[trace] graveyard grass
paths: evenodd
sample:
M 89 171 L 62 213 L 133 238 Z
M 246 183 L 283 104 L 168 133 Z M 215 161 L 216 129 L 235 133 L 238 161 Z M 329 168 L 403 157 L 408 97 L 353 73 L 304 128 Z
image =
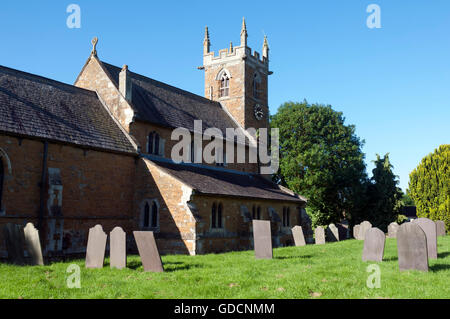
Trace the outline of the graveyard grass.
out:
M 350 240 L 322 245 L 309 245 L 302 247 L 288 247 L 274 249 L 274 258 L 270 260 L 255 260 L 253 251 L 236 252 L 195 256 L 184 256 L 178 255 L 162 256 L 165 272 L 161 273 L 144 272 L 139 256 L 128 256 L 127 269 L 119 270 L 109 268 L 109 259 L 105 260 L 104 269 L 85 269 L 83 259 L 54 263 L 44 266 L 19 266 L 0 264 L 0 298 L 175 298 L 371 298 L 450 298 L 450 236 L 438 238 L 438 260 L 430 260 L 430 269 L 428 273 L 413 271 L 400 272 L 398 268 L 396 239 L 387 238 L 384 259 L 382 263 L 362 262 L 363 241 Z M 81 267 L 81 288 L 68 289 L 66 283 L 69 275 L 66 271 L 68 266 L 73 263 Z M 381 287 L 371 289 L 366 286 L 368 276 L 367 267 L 371 264 L 378 264 L 381 271 Z

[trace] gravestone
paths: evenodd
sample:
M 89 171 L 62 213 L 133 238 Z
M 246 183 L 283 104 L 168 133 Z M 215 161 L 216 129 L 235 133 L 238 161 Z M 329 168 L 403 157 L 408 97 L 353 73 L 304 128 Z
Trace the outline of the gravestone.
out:
M 413 270 L 428 271 L 428 264 L 427 241 L 425 233 L 419 225 L 415 223 L 408 222 L 399 226 L 397 233 L 397 242 L 399 271 L 408 270 Z
M 359 240 L 359 234 L 361 226 L 358 224 L 359 225 L 355 225 L 353 228 L 353 237 L 358 240 Z
M 87 246 L 86 253 L 85 268 L 101 268 L 103 267 L 105 252 L 107 238 L 107 234 L 103 230 L 102 225 L 97 225 L 89 229 L 88 241 Z
M 9 223 L 4 226 L 4 236 L 7 250 L 8 254 L 8 261 L 14 264 L 23 265 L 25 264 L 24 251 L 24 239 L 23 226 Z
M 110 268 L 115 268 L 122 269 L 126 267 L 126 234 L 121 227 L 115 227 L 110 233 Z
M 42 253 L 40 240 L 39 236 L 39 232 L 32 223 L 28 223 L 24 229 L 24 239 L 26 246 L 30 259 L 30 265 L 44 265 L 43 261 L 43 257 Z
M 388 225 L 388 237 L 392 238 L 396 238 L 399 225 L 397 222 L 393 222 Z
M 418 218 L 412 222 L 420 226 L 425 233 L 426 235 L 427 244 L 428 258 L 431 259 L 437 259 L 437 243 L 436 226 L 435 222 L 427 218 Z
M 362 261 L 370 261 L 381 262 L 383 258 L 386 237 L 383 231 L 377 228 L 370 228 L 366 233 L 364 241 L 364 245 L 362 257 Z
M 444 221 L 438 220 L 437 222 L 436 220 L 437 236 L 446 236 L 446 232 L 445 223 Z
M 302 229 L 302 227 L 300 226 L 295 226 L 292 228 L 292 232 L 294 240 L 295 246 L 305 246 L 306 244 Z
M 151 231 L 134 231 L 133 233 L 141 259 L 144 271 L 155 272 L 162 272 L 164 271 L 161 259 L 156 243 L 153 232 Z
M 339 241 L 339 232 L 336 226 L 333 223 L 329 225 L 327 229 L 327 235 L 328 241 L 332 242 Z
M 325 244 L 325 233 L 323 227 L 319 226 L 315 228 L 315 244 Z
M 364 240 L 367 231 L 372 228 L 372 227 L 371 223 L 367 221 L 363 221 L 360 225 L 360 229 L 358 235 L 358 236 L 360 240 Z
M 271 259 L 273 256 L 272 248 L 271 227 L 270 221 L 260 220 L 253 220 L 253 231 L 254 241 L 255 259 Z

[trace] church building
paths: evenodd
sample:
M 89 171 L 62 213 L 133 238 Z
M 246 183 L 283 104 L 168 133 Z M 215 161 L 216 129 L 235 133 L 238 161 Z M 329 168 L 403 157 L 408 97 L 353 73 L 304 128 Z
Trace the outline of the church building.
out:
M 271 220 L 274 247 L 293 244 L 291 229 L 294 225 L 308 226 L 309 220 L 305 212 L 306 198 L 270 181 L 270 177 L 261 173 L 261 163 L 230 161 L 218 156 L 213 164 L 200 161 L 206 141 L 201 146 L 191 143 L 189 161 L 179 162 L 172 159 L 172 149 L 179 141 L 171 139 L 174 128 L 184 128 L 193 136 L 214 127 L 225 135 L 227 129 L 245 133 L 249 128 L 260 129 L 269 127 L 268 89 L 269 65 L 269 49 L 267 39 L 263 42 L 262 55 L 247 46 L 247 28 L 243 20 L 239 45 L 221 50 L 216 54 L 210 50 L 209 32 L 206 27 L 203 45 L 203 69 L 205 76 L 205 97 L 191 93 L 137 73 L 126 65 L 119 67 L 103 62 L 97 53 L 97 37 L 92 40 L 93 49 L 75 82 L 71 85 L 0 65 L 0 230 L 7 223 L 24 225 L 30 221 L 39 229 L 43 251 L 47 257 L 85 252 L 89 229 L 99 223 L 107 234 L 117 225 L 126 230 L 129 249 L 135 248 L 132 230 L 153 230 L 161 254 L 198 254 L 253 249 L 252 219 Z M 244 143 L 233 139 L 232 145 L 250 151 L 252 135 Z M 4 238 L 0 231 L 0 257 L 6 257 Z M 196 132 L 195 122 L 200 120 L 202 132 Z

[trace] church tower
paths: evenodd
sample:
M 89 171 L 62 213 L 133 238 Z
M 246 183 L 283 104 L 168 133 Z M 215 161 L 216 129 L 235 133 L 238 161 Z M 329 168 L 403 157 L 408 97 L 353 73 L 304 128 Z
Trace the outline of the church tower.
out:
M 234 46 L 231 42 L 229 48 L 219 50 L 217 57 L 214 52 L 210 51 L 210 41 L 208 28 L 206 26 L 203 47 L 203 66 L 200 68 L 205 70 L 205 97 L 221 103 L 241 126 L 246 129 L 252 127 L 256 129 L 268 126 L 268 75 L 272 73 L 269 71 L 269 49 L 267 39 L 265 36 L 262 51 L 262 58 L 258 52 L 253 52 L 247 45 L 247 30 L 245 20 L 243 18 L 240 36 L 240 46 Z

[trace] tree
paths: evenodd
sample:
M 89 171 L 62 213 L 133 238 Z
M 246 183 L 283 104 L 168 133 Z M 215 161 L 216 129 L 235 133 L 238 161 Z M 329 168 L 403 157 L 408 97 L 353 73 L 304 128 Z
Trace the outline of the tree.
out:
M 410 174 L 409 188 L 410 194 L 416 205 L 417 213 L 418 217 L 426 217 L 435 220 L 444 220 L 448 231 L 450 228 L 450 144 L 442 145 L 432 153 L 423 158 L 421 162 Z
M 303 195 L 308 198 L 308 211 L 312 216 L 313 225 L 323 225 L 340 221 L 344 214 L 349 217 L 359 209 L 361 197 L 357 197 L 361 190 L 361 185 L 367 177 L 365 172 L 364 155 L 361 150 L 363 143 L 356 135 L 354 125 L 344 125 L 345 119 L 341 112 L 336 112 L 329 106 L 315 104 L 310 105 L 305 101 L 301 103 L 289 102 L 281 105 L 277 113 L 271 117 L 271 126 L 279 128 L 280 140 L 280 165 L 278 173 L 275 177 L 276 181 Z
M 399 187 L 397 186 L 399 182 L 396 175 L 393 172 L 393 166 L 390 162 L 388 153 L 382 158 L 376 153 L 375 167 L 372 171 L 372 176 L 368 184 L 366 197 L 367 201 L 364 217 L 372 223 L 372 225 L 386 231 L 389 224 L 390 223 L 397 220 L 403 206 L 403 200 L 402 202 L 403 193 Z

